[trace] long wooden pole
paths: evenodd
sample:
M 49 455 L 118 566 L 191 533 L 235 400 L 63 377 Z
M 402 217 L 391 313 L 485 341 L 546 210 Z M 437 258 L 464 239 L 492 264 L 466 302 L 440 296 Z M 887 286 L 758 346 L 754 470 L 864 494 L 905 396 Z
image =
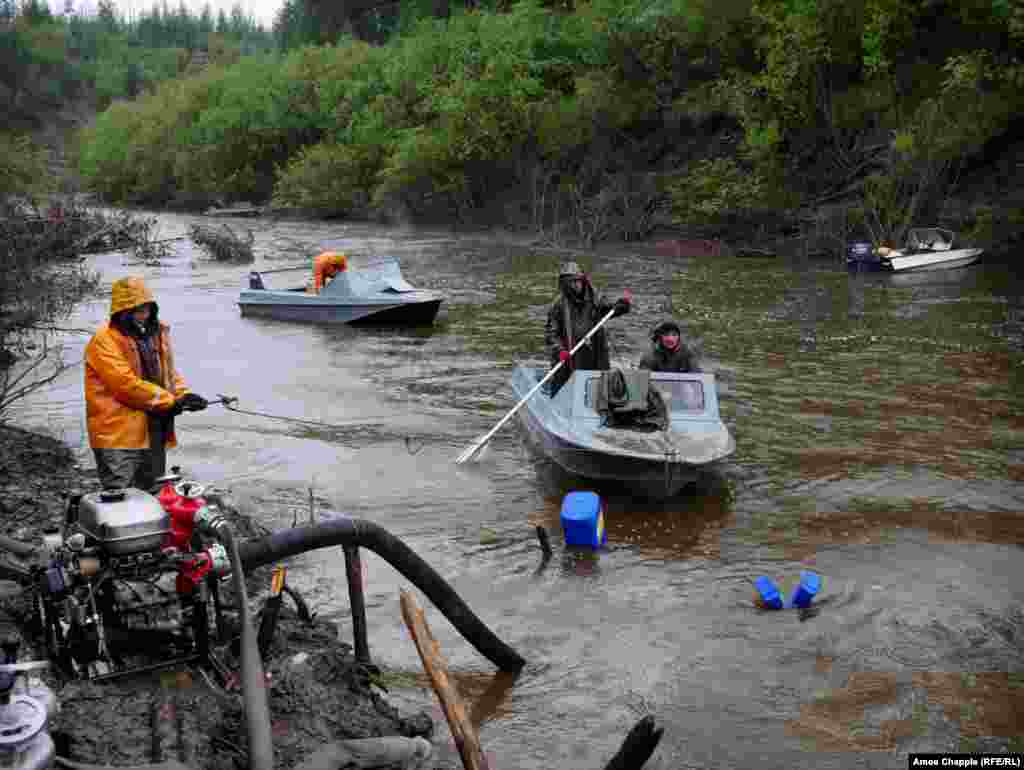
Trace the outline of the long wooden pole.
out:
M 361 558 L 358 546 L 346 545 L 343 549 L 345 560 L 351 610 L 355 657 L 358 663 L 371 664 L 368 644 L 366 614 Z
M 403 618 L 415 643 L 424 668 L 438 697 L 451 731 L 465 770 L 490 770 L 481 749 L 478 736 L 454 687 L 449 679 L 447 662 L 442 653 L 426 622 L 424 614 L 411 594 L 404 590 L 400 590 L 400 601 Z
M 468 462 L 478 453 L 490 439 L 534 394 L 564 366 L 564 362 L 560 362 L 550 369 L 544 377 L 486 434 L 456 458 L 456 464 L 462 464 Z M 614 309 L 606 314 L 570 351 L 570 358 L 609 320 L 616 314 Z

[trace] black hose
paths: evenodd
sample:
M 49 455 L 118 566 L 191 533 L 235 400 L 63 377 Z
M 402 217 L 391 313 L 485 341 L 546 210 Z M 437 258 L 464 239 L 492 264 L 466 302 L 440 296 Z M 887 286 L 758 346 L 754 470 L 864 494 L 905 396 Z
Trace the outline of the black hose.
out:
M 503 671 L 519 671 L 525 664 L 525 660 L 484 625 L 443 578 L 420 557 L 399 539 L 375 523 L 360 519 L 338 518 L 312 526 L 299 527 L 275 532 L 262 537 L 249 539 L 239 544 L 239 554 L 245 569 L 250 570 L 309 550 L 342 545 L 365 547 L 379 555 L 424 593 L 461 634 L 483 655 Z
M 37 550 L 36 546 L 2 535 L 0 535 L 0 550 L 4 550 L 14 554 L 22 558 L 26 558 L 35 554 Z

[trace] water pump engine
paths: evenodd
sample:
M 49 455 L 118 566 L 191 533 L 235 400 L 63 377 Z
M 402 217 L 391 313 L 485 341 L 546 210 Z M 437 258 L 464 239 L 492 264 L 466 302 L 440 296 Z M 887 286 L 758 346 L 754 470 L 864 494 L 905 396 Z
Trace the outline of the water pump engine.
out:
M 96 676 L 128 668 L 128 660 L 140 651 L 152 652 L 161 647 L 180 651 L 183 655 L 208 654 L 211 633 L 219 632 L 208 609 L 212 597 L 216 606 L 217 578 L 230 572 L 230 559 L 220 543 L 203 544 L 194 529 L 194 515 L 205 503 L 202 486 L 170 474 L 159 481 L 165 483 L 158 496 L 133 488 L 106 490 L 71 499 L 63 531 L 48 531 L 44 536 L 41 563 L 37 569 L 37 611 L 50 653 L 73 673 Z

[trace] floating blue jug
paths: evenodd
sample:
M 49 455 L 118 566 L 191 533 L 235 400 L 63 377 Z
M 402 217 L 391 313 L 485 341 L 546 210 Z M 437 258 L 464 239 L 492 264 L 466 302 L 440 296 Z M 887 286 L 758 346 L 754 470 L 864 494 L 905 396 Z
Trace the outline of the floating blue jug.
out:
M 763 576 L 757 578 L 754 582 L 758 592 L 760 600 L 764 606 L 770 609 L 779 609 L 783 608 L 783 603 L 781 595 L 777 587 L 769 577 Z
M 804 608 L 809 607 L 820 588 L 821 582 L 820 576 L 813 572 L 807 571 L 801 571 L 800 576 L 800 582 L 795 588 L 790 601 L 790 606 L 798 608 Z

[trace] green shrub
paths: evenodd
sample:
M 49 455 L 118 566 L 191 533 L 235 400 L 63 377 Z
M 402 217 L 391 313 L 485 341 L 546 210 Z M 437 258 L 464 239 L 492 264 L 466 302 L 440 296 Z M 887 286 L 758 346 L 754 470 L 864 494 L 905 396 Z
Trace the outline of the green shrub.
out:
M 33 144 L 28 137 L 0 131 L 0 198 L 7 196 L 32 196 L 46 189 L 49 179 L 45 151 Z

